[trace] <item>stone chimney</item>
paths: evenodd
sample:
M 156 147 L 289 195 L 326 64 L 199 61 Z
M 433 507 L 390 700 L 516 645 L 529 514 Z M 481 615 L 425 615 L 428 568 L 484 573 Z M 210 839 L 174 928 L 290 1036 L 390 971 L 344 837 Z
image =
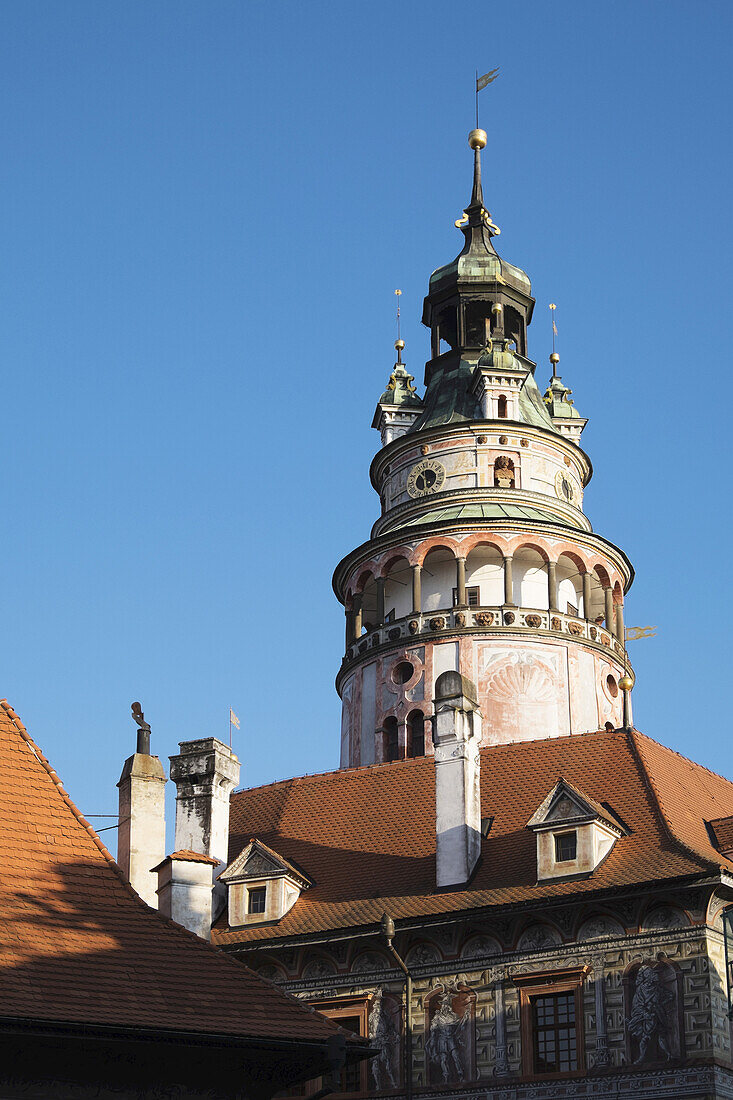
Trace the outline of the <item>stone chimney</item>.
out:
M 475 685 L 457 672 L 447 671 L 438 677 L 435 687 L 435 714 L 433 720 L 433 741 L 435 750 L 436 820 L 436 882 L 439 889 L 464 885 L 471 878 L 481 851 L 480 764 L 481 717 Z
M 118 863 L 126 878 L 144 901 L 153 908 L 158 907 L 156 865 L 165 857 L 165 810 L 164 805 L 166 777 L 159 758 L 150 754 L 150 727 L 137 729 L 137 752 L 125 761 L 118 785 L 119 792 Z
M 155 869 L 158 877 L 159 912 L 206 940 L 211 938 L 213 873 L 218 864 L 218 859 L 190 851 L 177 851 L 164 859 Z
M 231 748 L 214 737 L 179 743 L 180 754 L 170 757 L 170 776 L 177 786 L 175 833 L 175 849 L 213 857 L 221 870 L 228 863 L 229 813 L 230 795 L 239 780 L 240 768 L 238 759 Z M 215 897 L 212 919 L 217 916 L 225 901 L 225 889 L 222 883 L 215 886 Z

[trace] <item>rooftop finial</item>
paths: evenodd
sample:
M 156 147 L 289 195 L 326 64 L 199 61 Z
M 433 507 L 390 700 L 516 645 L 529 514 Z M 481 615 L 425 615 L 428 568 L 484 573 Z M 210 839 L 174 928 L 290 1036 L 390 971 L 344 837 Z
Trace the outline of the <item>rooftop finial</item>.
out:
M 396 321 L 397 325 L 397 339 L 394 346 L 397 351 L 398 356 L 396 365 L 402 365 L 401 353 L 405 346 L 405 342 L 401 338 L 400 298 L 402 294 L 401 289 L 396 289 L 394 293 L 397 297 Z
M 557 308 L 555 303 L 550 303 L 549 308 L 551 312 L 552 324 L 552 352 L 550 356 L 550 361 L 552 365 L 553 372 L 552 375 L 553 379 L 558 377 L 556 368 L 560 360 L 559 354 L 555 351 L 555 339 L 557 335 L 557 329 L 555 321 L 554 312 Z

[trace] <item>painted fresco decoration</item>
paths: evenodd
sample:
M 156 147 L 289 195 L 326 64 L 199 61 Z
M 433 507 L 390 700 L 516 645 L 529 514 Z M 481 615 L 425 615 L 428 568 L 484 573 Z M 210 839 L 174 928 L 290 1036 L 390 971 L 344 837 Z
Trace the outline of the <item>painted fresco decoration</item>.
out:
M 431 1084 L 454 1084 L 473 1079 L 474 1045 L 474 1015 L 475 995 L 464 985 L 439 983 L 426 999 L 426 1028 L 425 1049 L 428 1066 L 428 1079 Z
M 369 1014 L 369 1037 L 378 1054 L 371 1062 L 370 1068 L 374 1089 L 379 1092 L 398 1088 L 400 1083 L 401 1045 L 401 1008 L 397 999 L 379 987 L 372 1001 Z
M 627 1010 L 626 1021 L 629 1059 L 634 1065 L 679 1060 L 683 1056 L 682 1041 L 683 1030 L 680 1021 L 681 1002 L 679 991 L 679 971 L 661 954 L 657 962 L 643 961 L 633 965 L 624 980 Z

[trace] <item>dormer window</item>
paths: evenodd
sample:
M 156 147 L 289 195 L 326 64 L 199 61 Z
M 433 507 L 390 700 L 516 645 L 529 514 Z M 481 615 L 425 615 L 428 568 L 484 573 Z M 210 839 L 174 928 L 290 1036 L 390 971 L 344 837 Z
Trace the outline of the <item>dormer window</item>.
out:
M 247 910 L 250 915 L 263 915 L 266 911 L 266 897 L 267 889 L 265 885 L 260 887 L 250 887 L 247 892 L 248 903 Z
M 556 863 L 560 863 L 574 861 L 577 857 L 577 832 L 575 831 L 555 834 L 555 859 Z
M 610 853 L 617 839 L 627 831 L 610 809 L 599 804 L 561 778 L 530 820 L 527 826 L 536 834 L 537 850 L 537 881 L 591 874 Z
M 280 920 L 295 904 L 303 890 L 308 888 L 313 883 L 300 869 L 258 840 L 253 838 L 240 854 L 220 876 L 220 881 L 226 884 L 228 899 L 228 915 L 230 927 L 240 927 L 255 923 Z

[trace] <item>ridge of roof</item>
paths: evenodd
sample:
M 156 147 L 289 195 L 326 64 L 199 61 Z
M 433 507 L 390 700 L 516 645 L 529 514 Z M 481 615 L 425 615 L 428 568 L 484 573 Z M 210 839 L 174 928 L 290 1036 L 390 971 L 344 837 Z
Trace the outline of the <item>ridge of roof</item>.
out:
M 356 773 L 360 774 L 387 769 L 396 769 L 421 766 L 427 757 L 411 757 L 400 760 L 342 767 L 271 781 L 267 783 L 238 788 L 232 792 L 232 797 L 255 791 L 264 791 L 280 787 L 285 787 L 312 780 L 347 777 Z M 549 735 L 545 737 L 537 737 L 527 741 L 510 742 L 482 746 L 480 751 L 484 753 L 512 747 L 519 748 L 526 745 L 544 742 L 561 742 L 606 734 L 610 731 L 601 728 L 569 733 L 560 737 Z M 620 729 L 612 732 L 622 732 Z
M 641 742 L 646 742 L 667 755 L 676 757 L 694 769 L 699 769 L 720 781 L 730 784 L 730 781 L 693 761 L 676 750 L 671 749 L 633 728 L 627 732 L 629 744 L 658 810 L 661 822 L 669 838 L 686 854 L 690 856 L 703 866 L 719 869 L 729 869 L 733 863 L 730 859 L 726 863 L 712 859 L 680 836 L 673 825 L 672 816 L 666 808 L 666 801 L 659 788 L 659 784 L 653 777 L 651 769 L 644 758 Z M 704 821 L 702 811 L 699 818 Z

